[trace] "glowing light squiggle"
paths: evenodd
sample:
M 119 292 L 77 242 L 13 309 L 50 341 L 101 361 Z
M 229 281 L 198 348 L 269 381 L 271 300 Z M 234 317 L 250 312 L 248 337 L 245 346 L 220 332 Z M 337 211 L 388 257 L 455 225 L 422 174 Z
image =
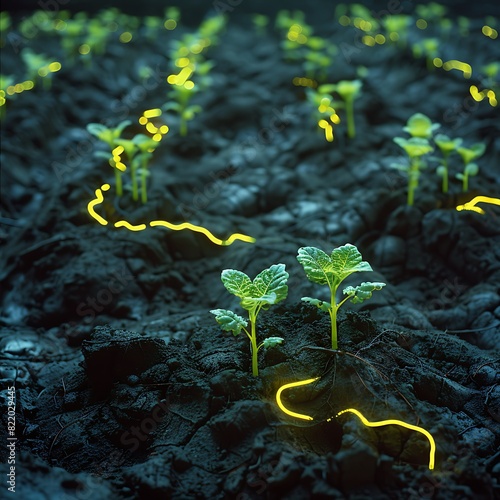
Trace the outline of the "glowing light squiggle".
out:
M 494 198 L 483 196 L 477 196 L 470 201 L 462 205 L 458 205 L 456 208 L 457 211 L 461 211 L 465 210 L 474 211 L 481 214 L 485 214 L 485 212 L 482 208 L 474 206 L 478 203 L 485 203 L 492 204 L 500 206 L 500 198 Z
M 283 404 L 281 400 L 281 393 L 285 390 L 291 388 L 309 384 L 319 379 L 319 377 L 309 379 L 302 381 L 286 384 L 280 387 L 277 392 L 276 396 L 276 400 L 278 405 L 283 412 L 291 416 L 302 419 L 312 421 L 313 417 L 303 414 L 297 413 L 287 409 Z
M 354 409 L 345 409 L 340 412 L 336 415 L 337 417 L 345 413 L 350 412 L 356 415 L 362 422 L 365 426 L 372 427 L 376 427 L 388 425 L 398 425 L 421 433 L 427 437 L 429 441 L 430 445 L 429 468 L 430 470 L 434 469 L 436 447 L 435 442 L 431 434 L 426 430 L 420 427 L 398 420 L 391 419 L 375 422 L 371 422 L 366 419 L 358 410 Z
M 430 444 L 429 467 L 430 470 L 434 469 L 436 446 L 435 441 L 431 434 L 426 430 L 418 426 L 414 425 L 398 420 L 392 419 L 375 422 L 370 422 L 356 409 L 349 408 L 341 411 L 335 416 L 337 417 L 348 412 L 353 413 L 361 420 L 363 424 L 369 427 L 376 427 L 388 425 L 398 425 L 420 433 L 426 436 Z M 319 379 L 321 377 L 317 377 L 301 381 L 286 384 L 280 387 L 276 394 L 276 400 L 279 407 L 284 413 L 297 418 L 309 421 L 315 420 L 311 416 L 294 412 L 285 407 L 281 400 L 281 395 L 283 391 L 291 388 L 298 387 L 312 383 Z M 328 422 L 334 419 L 332 417 L 325 420 Z
M 156 220 L 149 223 L 150 228 L 159 226 L 166 227 L 170 229 L 178 231 L 186 229 L 203 234 L 212 242 L 220 246 L 228 246 L 238 240 L 249 243 L 253 243 L 257 240 L 250 236 L 239 233 L 233 233 L 225 241 L 216 237 L 207 229 L 201 226 L 197 226 L 187 222 L 176 224 L 161 220 Z M 101 216 L 95 211 L 95 207 L 104 201 L 103 191 L 107 191 L 111 188 L 109 184 L 104 184 L 99 188 L 95 190 L 95 198 L 88 203 L 87 208 L 90 215 L 102 225 L 107 225 L 108 221 Z M 131 231 L 141 231 L 147 228 L 146 224 L 133 225 L 123 219 L 114 224 L 115 228 L 124 227 Z

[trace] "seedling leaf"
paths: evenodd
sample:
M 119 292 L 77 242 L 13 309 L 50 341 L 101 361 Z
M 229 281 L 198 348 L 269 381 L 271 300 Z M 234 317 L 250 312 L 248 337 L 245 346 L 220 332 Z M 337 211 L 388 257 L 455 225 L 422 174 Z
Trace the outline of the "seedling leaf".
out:
M 373 271 L 373 270 L 368 262 L 362 260 L 361 254 L 355 246 L 351 244 L 347 244 L 334 249 L 331 256 L 332 268 L 338 283 L 344 280 L 346 277 L 355 272 Z
M 236 336 L 240 334 L 242 329 L 248 325 L 248 322 L 242 317 L 229 310 L 221 309 L 217 309 L 209 311 L 214 314 L 217 322 L 221 327 L 225 331 L 230 331 Z
M 221 279 L 225 287 L 229 292 L 240 298 L 254 297 L 254 288 L 252 283 L 249 277 L 244 273 L 240 271 L 231 269 L 228 269 L 221 272 Z
M 266 348 L 274 347 L 277 345 L 282 343 L 284 339 L 280 337 L 268 337 L 270 338 L 266 338 L 262 343 L 262 347 Z
M 274 294 L 275 297 L 273 302 L 267 302 L 271 304 L 279 302 L 286 298 L 288 291 L 288 287 L 286 283 L 289 275 L 285 270 L 285 264 L 276 264 L 278 265 L 273 265 L 269 268 L 264 270 L 256 276 L 253 282 L 253 286 L 256 293 L 255 297 L 259 297 L 263 298 Z
M 352 296 L 351 301 L 353 303 L 362 303 L 363 301 L 371 298 L 373 291 L 380 290 L 387 284 L 379 282 L 364 282 L 359 285 L 355 287 L 349 286 L 344 289 L 343 292 L 344 295 Z
M 333 281 L 333 271 L 332 262 L 329 256 L 321 250 L 315 247 L 303 247 L 298 250 L 297 259 L 304 269 L 309 280 L 315 283 L 323 285 L 328 283 L 330 286 Z
M 331 307 L 331 304 L 328 302 L 317 299 L 316 299 L 309 297 L 302 297 L 301 300 L 317 307 L 321 310 L 328 313 Z

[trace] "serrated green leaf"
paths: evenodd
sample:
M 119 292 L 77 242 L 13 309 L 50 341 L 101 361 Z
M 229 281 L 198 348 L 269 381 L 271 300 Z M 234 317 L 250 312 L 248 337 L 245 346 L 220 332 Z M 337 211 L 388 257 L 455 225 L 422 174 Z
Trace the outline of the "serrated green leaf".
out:
M 248 323 L 244 318 L 240 316 L 229 310 L 219 309 L 209 311 L 215 316 L 215 319 L 224 331 L 231 331 L 235 336 L 239 334 L 244 327 L 247 327 Z
M 309 297 L 302 297 L 301 300 L 317 307 L 321 310 L 325 312 L 327 312 L 331 309 L 331 305 L 329 302 L 323 301 Z
M 331 285 L 333 282 L 333 271 L 332 262 L 329 256 L 321 250 L 315 247 L 303 247 L 298 250 L 297 259 L 302 266 L 309 280 L 315 283 L 322 284 L 322 285 L 327 284 Z
M 258 274 L 253 281 L 253 286 L 256 293 L 253 298 L 263 298 L 275 295 L 274 302 L 265 301 L 268 303 L 277 303 L 285 299 L 288 293 L 287 281 L 289 276 L 288 272 L 286 272 L 284 264 L 276 264 Z
M 387 284 L 379 282 L 364 282 L 355 287 L 349 286 L 344 289 L 343 292 L 346 295 L 352 296 L 351 301 L 353 303 L 361 303 L 365 300 L 371 298 L 373 291 L 377 290 L 381 290 Z
M 280 337 L 268 337 L 270 338 L 266 338 L 262 343 L 262 347 L 266 348 L 274 347 L 277 345 L 282 343 L 284 339 Z
M 373 271 L 373 270 L 368 262 L 362 260 L 361 252 L 352 244 L 346 244 L 333 250 L 331 256 L 332 268 L 337 282 L 339 283 L 352 273 L 357 272 Z
M 221 275 L 221 279 L 226 289 L 231 293 L 236 296 L 240 298 L 244 298 L 251 297 L 255 296 L 254 287 L 249 277 L 244 273 L 240 271 L 231 269 L 227 269 L 222 271 Z

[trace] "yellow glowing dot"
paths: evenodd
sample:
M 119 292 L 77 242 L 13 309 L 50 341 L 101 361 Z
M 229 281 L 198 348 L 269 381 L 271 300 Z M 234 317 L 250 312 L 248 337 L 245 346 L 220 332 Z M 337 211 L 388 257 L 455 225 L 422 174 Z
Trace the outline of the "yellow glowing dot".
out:
M 394 42 L 398 41 L 399 39 L 399 34 L 396 32 L 391 32 L 389 36 L 390 40 Z
M 87 44 L 81 44 L 79 48 L 79 53 L 83 55 L 86 55 L 90 53 L 90 46 Z
M 480 94 L 477 87 L 478 86 L 472 85 L 470 87 L 470 93 L 473 99 L 477 102 L 479 102 L 483 100 L 483 96 L 481 92 Z
M 417 29 L 418 28 L 422 30 L 426 29 L 428 25 L 427 21 L 426 21 L 423 19 L 418 19 L 416 22 Z
M 149 122 L 146 125 L 146 127 L 147 131 L 153 134 L 157 133 L 158 129 L 155 125 Z
M 335 113 L 330 116 L 330 120 L 335 124 L 339 124 L 341 120 L 340 119 L 339 115 L 338 115 Z
M 173 19 L 167 19 L 164 23 L 164 25 L 165 29 L 170 30 L 174 30 L 177 26 L 177 22 Z
M 143 116 L 141 116 L 138 121 L 142 125 L 146 125 L 144 124 L 148 123 L 148 119 Z
M 119 161 L 117 162 L 115 162 L 115 167 L 119 170 L 123 172 L 126 171 L 126 165 Z
M 112 150 L 112 152 L 113 156 L 117 156 L 121 155 L 124 151 L 124 147 L 122 146 L 118 146 Z
M 373 46 L 375 45 L 375 41 L 374 37 L 370 36 L 371 35 L 367 35 L 362 37 L 362 41 L 365 45 L 369 46 Z
M 2 96 L 0 96 L 0 106 L 3 106 L 4 105 L 6 101 L 4 97 Z
M 443 60 L 437 57 L 433 59 L 433 62 L 434 66 L 438 67 L 442 67 L 443 65 Z
M 300 33 L 302 32 L 302 28 L 298 23 L 297 25 L 296 23 L 292 25 L 289 30 L 291 32 Z
M 173 74 L 167 77 L 167 82 L 172 85 L 177 84 L 178 76 Z
M 18 93 L 22 93 L 24 89 L 22 84 L 19 83 L 14 86 L 14 89 L 17 94 Z
M 120 42 L 125 43 L 127 43 L 131 41 L 132 39 L 132 34 L 129 32 L 123 32 L 120 36 L 119 38 Z
M 351 21 L 349 17 L 345 15 L 341 15 L 339 19 L 339 23 L 343 26 L 347 26 L 349 25 Z
M 62 66 L 61 65 L 59 62 L 53 62 L 48 65 L 49 72 L 56 72 L 60 70 Z
M 162 125 L 159 129 L 160 133 L 164 135 L 168 133 L 169 129 L 170 128 L 166 125 Z
M 377 34 L 375 37 L 375 42 L 378 44 L 384 44 L 386 40 L 385 36 L 381 34 Z
M 175 62 L 175 65 L 180 68 L 183 68 L 189 65 L 190 63 L 190 59 L 186 57 L 180 57 L 182 58 L 178 58 Z
M 48 71 L 47 67 L 43 67 L 38 70 L 38 75 L 42 77 L 44 77 L 48 75 Z
M 14 86 L 8 86 L 6 90 L 6 91 L 8 95 L 13 95 L 15 92 L 15 90 Z
M 152 140 L 156 141 L 154 142 L 160 142 L 162 138 L 162 135 L 158 133 L 156 134 L 152 137 Z
M 108 183 L 104 184 L 101 187 L 102 191 L 108 191 L 110 188 L 110 184 L 106 184 Z
M 25 90 L 30 90 L 34 88 L 34 84 L 33 81 L 30 80 L 23 82 L 23 84 L 22 84 Z
M 482 33 L 486 36 L 490 36 L 492 30 L 491 27 L 485 25 L 485 26 L 482 27 Z
M 162 113 L 161 109 L 159 108 L 153 108 L 155 109 L 151 109 L 144 111 L 143 116 L 146 118 L 151 118 L 160 116 Z
M 183 86 L 184 86 L 185 89 L 189 90 L 193 89 L 195 85 L 193 81 L 186 81 Z
M 299 86 L 300 84 L 301 78 L 297 77 L 294 77 L 292 81 L 295 86 Z

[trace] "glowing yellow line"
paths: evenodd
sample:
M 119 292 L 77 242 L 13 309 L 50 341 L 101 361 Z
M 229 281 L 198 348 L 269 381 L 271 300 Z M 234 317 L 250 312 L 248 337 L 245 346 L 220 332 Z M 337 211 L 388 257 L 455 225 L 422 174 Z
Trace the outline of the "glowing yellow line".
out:
M 420 427 L 397 420 L 392 419 L 375 422 L 370 422 L 358 411 L 354 409 L 345 409 L 338 413 L 337 417 L 344 413 L 349 412 L 353 413 L 360 418 L 363 424 L 369 427 L 375 427 L 389 425 L 398 425 L 421 433 L 425 435 L 428 439 L 430 443 L 430 448 L 429 469 L 434 469 L 435 453 L 436 447 L 435 442 L 431 434 L 426 430 Z
M 133 225 L 126 221 L 122 220 L 115 223 L 114 226 L 118 228 L 119 227 L 125 227 L 130 230 L 133 231 L 141 231 L 147 228 L 146 224 Z
M 237 240 L 250 243 L 254 243 L 256 239 L 250 236 L 239 233 L 233 233 L 228 239 L 224 240 L 217 238 L 206 228 L 186 222 L 178 224 L 174 224 L 161 220 L 149 222 L 150 227 L 162 226 L 176 231 L 187 229 L 204 234 L 209 240 L 218 245 L 223 246 L 228 246 Z M 86 207 L 90 215 L 102 225 L 106 225 L 109 223 L 95 211 L 94 207 L 100 204 L 104 201 L 104 197 L 102 191 L 107 191 L 111 188 L 109 184 L 103 184 L 100 189 L 96 189 L 95 194 L 96 198 L 90 201 Z M 133 225 L 123 219 L 114 224 L 115 228 L 124 227 L 131 231 L 141 231 L 147 228 L 146 224 Z
M 87 209 L 91 216 L 95 219 L 102 225 L 106 225 L 109 223 L 105 219 L 96 213 L 94 207 L 100 204 L 105 200 L 103 196 L 102 191 L 106 191 L 110 189 L 110 184 L 104 184 L 100 188 L 96 189 L 95 194 L 96 198 L 88 203 Z
M 250 243 L 254 243 L 256 240 L 252 237 L 238 233 L 234 233 L 226 240 L 222 240 L 214 236 L 210 231 L 203 227 L 194 225 L 190 223 L 186 222 L 178 224 L 173 224 L 166 221 L 159 220 L 157 221 L 151 221 L 150 224 L 151 227 L 161 226 L 166 227 L 170 229 L 180 231 L 178 230 L 189 229 L 195 232 L 199 232 L 203 234 L 214 243 L 221 246 L 227 246 L 231 245 L 234 241 L 239 240 Z
M 291 416 L 302 419 L 307 420 L 313 420 L 313 417 L 304 414 L 300 414 L 289 410 L 284 406 L 281 400 L 281 393 L 285 390 L 291 388 L 309 384 L 319 379 L 320 377 L 309 379 L 302 381 L 286 384 L 280 387 L 277 392 L 276 396 L 276 400 L 278 405 L 283 412 Z
M 492 204 L 500 206 L 500 198 L 495 198 L 483 196 L 477 196 L 470 201 L 462 205 L 458 205 L 456 208 L 457 211 L 468 210 L 477 212 L 485 215 L 485 211 L 482 208 L 474 206 L 478 203 L 485 203 Z

